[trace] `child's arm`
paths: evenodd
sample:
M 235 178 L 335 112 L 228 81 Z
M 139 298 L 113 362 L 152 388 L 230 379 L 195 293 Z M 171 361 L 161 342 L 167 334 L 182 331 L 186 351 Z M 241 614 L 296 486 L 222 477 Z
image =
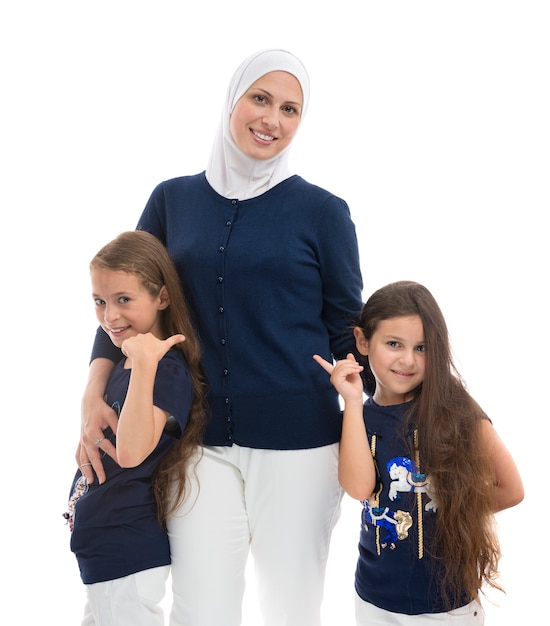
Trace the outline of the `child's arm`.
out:
M 371 496 L 375 486 L 376 474 L 363 417 L 363 386 L 360 373 L 363 369 L 356 361 L 353 355 L 349 354 L 345 360 L 338 361 L 334 366 L 316 354 L 313 358 L 331 375 L 331 382 L 342 397 L 344 401 L 343 423 L 339 457 L 339 481 L 344 490 L 353 498 L 359 500 L 365 500 Z
M 517 505 L 524 499 L 524 490 L 522 480 L 513 458 L 511 454 L 489 420 L 483 418 L 481 426 L 481 432 L 492 460 L 495 484 L 495 512 Z
M 158 363 L 171 347 L 185 339 L 184 335 L 174 335 L 165 340 L 161 340 L 149 333 L 137 335 L 125 341 L 122 345 L 122 351 L 129 358 L 131 369 L 130 380 L 126 398 L 118 422 L 116 446 L 118 462 L 121 467 L 134 467 L 140 464 L 154 449 L 158 443 L 169 416 L 167 412 L 153 405 L 153 392 Z

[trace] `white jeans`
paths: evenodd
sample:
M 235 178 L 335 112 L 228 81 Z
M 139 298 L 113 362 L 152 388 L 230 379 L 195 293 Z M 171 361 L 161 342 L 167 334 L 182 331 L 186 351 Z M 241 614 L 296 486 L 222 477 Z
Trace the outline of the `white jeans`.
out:
M 339 516 L 342 492 L 337 479 L 338 443 L 325 447 L 295 451 L 263 450 L 240 447 L 207 447 L 196 468 L 199 485 L 193 480 L 193 491 L 178 512 L 168 522 L 172 559 L 173 605 L 170 626 L 237 626 L 241 625 L 245 566 L 251 549 L 259 593 L 259 602 L 265 626 L 319 626 L 325 573 L 331 534 Z
M 356 594 L 356 601 L 355 610 L 357 626 L 433 626 L 437 625 L 456 626 L 483 626 L 485 615 L 484 610 L 478 601 L 474 601 L 463 607 L 444 613 L 411 615 L 389 612 L 363 600 Z
M 85 585 L 87 597 L 82 626 L 164 626 L 164 615 L 160 604 L 165 594 L 165 587 L 170 569 L 169 565 L 146 570 L 115 580 Z

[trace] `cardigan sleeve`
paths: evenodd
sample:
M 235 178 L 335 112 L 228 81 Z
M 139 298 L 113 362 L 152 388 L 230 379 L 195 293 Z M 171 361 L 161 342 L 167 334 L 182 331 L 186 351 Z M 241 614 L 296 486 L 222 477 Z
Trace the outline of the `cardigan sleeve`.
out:
M 327 198 L 318 227 L 318 253 L 323 286 L 323 312 L 324 320 L 330 336 L 331 351 L 335 359 L 344 359 L 349 352 L 356 353 L 352 328 L 358 321 L 362 305 L 362 290 L 363 286 L 355 225 L 351 218 L 349 207 L 343 199 L 332 195 Z
M 96 336 L 94 342 L 91 355 L 90 362 L 97 358 L 106 358 L 111 360 L 116 363 L 122 358 L 122 351 L 115 346 L 101 326 L 99 326 L 96 332 Z

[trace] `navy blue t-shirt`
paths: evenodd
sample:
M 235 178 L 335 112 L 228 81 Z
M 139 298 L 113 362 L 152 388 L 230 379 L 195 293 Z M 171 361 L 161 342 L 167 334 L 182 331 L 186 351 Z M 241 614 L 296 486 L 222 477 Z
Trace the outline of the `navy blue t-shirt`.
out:
M 177 425 L 170 427 L 171 419 L 165 429 L 155 450 L 136 468 L 121 468 L 106 454 L 102 459 L 106 475 L 106 482 L 100 486 L 97 480 L 87 486 L 84 482 L 80 470 L 76 473 L 70 492 L 74 505 L 74 513 L 70 522 L 73 527 L 70 544 L 76 556 L 83 582 L 89 584 L 119 578 L 147 569 L 170 564 L 170 552 L 167 534 L 158 522 L 156 504 L 152 488 L 152 475 L 162 456 L 168 451 L 181 435 L 187 423 L 193 394 L 192 380 L 182 353 L 171 349 L 159 363 L 154 386 L 153 403 L 173 416 Z M 106 402 L 120 414 L 127 392 L 131 370 L 124 369 L 122 360 L 115 366 L 106 389 Z M 116 445 L 114 433 L 109 429 L 104 434 Z M 79 498 L 79 490 L 85 491 Z
M 439 585 L 441 564 L 429 556 L 437 511 L 436 495 L 430 491 L 429 477 L 422 473 L 415 459 L 411 459 L 401 433 L 407 405 L 379 406 L 370 397 L 364 404 L 364 420 L 379 476 L 373 496 L 364 502 L 355 583 L 356 592 L 364 600 L 382 609 L 396 613 L 415 614 L 444 612 L 448 610 L 442 601 Z M 451 599 L 452 608 L 458 608 L 473 600 L 464 594 L 458 598 Z M 413 437 L 414 428 L 411 424 L 408 428 L 409 437 Z

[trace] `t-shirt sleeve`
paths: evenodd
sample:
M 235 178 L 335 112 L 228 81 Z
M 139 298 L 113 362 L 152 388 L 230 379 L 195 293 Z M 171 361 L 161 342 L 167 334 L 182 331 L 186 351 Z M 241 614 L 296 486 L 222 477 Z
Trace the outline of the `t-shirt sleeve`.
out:
M 193 397 L 193 385 L 190 373 L 182 353 L 176 350 L 170 350 L 158 364 L 153 393 L 153 405 L 167 412 L 174 417 L 182 432 L 187 424 L 189 417 L 189 413 Z

